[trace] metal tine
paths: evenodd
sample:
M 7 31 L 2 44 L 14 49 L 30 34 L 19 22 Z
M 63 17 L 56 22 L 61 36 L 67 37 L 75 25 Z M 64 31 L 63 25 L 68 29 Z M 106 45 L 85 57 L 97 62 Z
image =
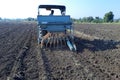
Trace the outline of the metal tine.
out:
M 52 48 L 54 48 L 54 46 L 55 34 L 53 32 L 52 38 L 53 36 L 52 44 Z
M 63 47 L 62 46 L 61 40 L 61 36 L 59 32 L 57 42 L 58 49 L 59 48 Z
M 57 39 L 56 34 L 55 32 L 54 37 L 54 44 L 53 42 L 54 46 L 53 46 L 55 49 L 56 45 L 56 37 Z
M 61 48 L 63 48 L 63 36 L 61 39 Z
M 45 47 L 48 48 L 48 45 L 50 41 L 50 35 L 48 35 L 48 37 L 46 39 Z
M 62 41 L 62 45 L 65 45 L 65 38 L 63 36 Z
M 53 48 L 55 48 L 55 34 L 53 34 Z
M 45 38 L 43 41 L 43 43 L 41 48 L 45 48 L 45 44 L 46 40 Z
M 53 32 L 52 37 L 52 48 L 54 48 L 54 44 L 55 34 Z
M 64 39 L 63 37 L 61 42 L 62 44 L 61 48 L 63 48 L 63 43 L 64 43 L 63 39 Z
M 49 44 L 48 42 L 49 46 L 47 46 L 51 48 L 52 46 L 52 35 L 54 33 L 51 33 L 51 35 L 49 37 Z
M 52 48 L 53 40 L 53 33 L 51 33 L 51 35 L 50 39 L 51 37 L 50 42 L 50 46 L 48 47 Z
M 58 45 L 59 33 L 56 33 L 56 48 L 58 48 Z
M 46 48 L 49 48 L 50 38 L 51 40 L 50 36 L 47 40 L 46 44 Z
M 62 39 L 62 44 L 65 45 L 66 45 L 66 39 L 65 35 Z
M 47 38 L 44 43 L 45 48 L 47 48 L 47 44 L 48 40 Z
M 63 42 L 64 40 L 64 46 L 66 43 L 66 34 L 64 32 L 64 37 Z
M 59 37 L 60 37 L 58 32 L 57 37 L 57 41 L 56 45 L 57 43 L 57 48 L 59 48 Z
M 64 42 L 64 45 L 66 45 L 66 37 L 64 37 L 64 41 L 63 39 Z
M 62 48 L 65 44 L 66 46 L 66 37 L 64 33 L 60 32 L 54 32 L 56 33 L 51 33 L 51 34 L 48 38 L 44 40 L 45 45 L 43 45 L 47 48 Z
M 62 48 L 62 38 L 59 33 L 59 40 L 60 48 Z
M 59 44 L 58 43 L 59 33 L 57 33 L 56 36 L 56 48 L 58 48 Z
M 52 38 L 51 36 L 49 44 L 49 48 L 51 48 L 52 44 Z
M 58 33 L 56 33 L 56 39 L 55 43 L 56 49 L 58 47 L 57 43 L 58 37 Z

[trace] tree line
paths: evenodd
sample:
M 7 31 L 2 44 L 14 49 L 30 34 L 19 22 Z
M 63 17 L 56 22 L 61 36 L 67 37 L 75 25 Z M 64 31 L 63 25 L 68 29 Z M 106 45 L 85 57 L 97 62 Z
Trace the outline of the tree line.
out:
M 100 16 L 95 17 L 95 18 L 91 16 L 87 17 L 85 17 L 77 19 L 72 18 L 72 21 L 78 23 L 83 23 L 81 22 L 85 23 L 83 22 L 92 23 L 109 23 L 116 22 L 116 23 L 120 22 L 120 18 L 118 19 L 114 19 L 114 15 L 112 11 L 105 13 L 104 17 L 102 18 L 98 17 Z
M 79 18 L 79 19 L 72 18 L 72 21 L 76 23 L 112 23 L 112 22 L 116 22 L 117 23 L 119 22 L 120 23 L 120 18 L 119 19 L 114 19 L 114 15 L 112 11 L 110 11 L 106 13 L 105 14 L 103 18 L 101 18 L 98 16 L 94 18 L 94 17 L 90 16 L 88 17 Z M 32 17 L 29 17 L 25 19 L 22 19 L 22 20 L 25 20 L 25 21 L 37 21 L 37 18 L 32 18 Z M 4 19 L 3 19 L 0 17 L 0 20 L 4 20 Z M 21 20 L 21 19 L 16 19 L 16 20 Z M 5 19 L 5 20 L 7 20 Z

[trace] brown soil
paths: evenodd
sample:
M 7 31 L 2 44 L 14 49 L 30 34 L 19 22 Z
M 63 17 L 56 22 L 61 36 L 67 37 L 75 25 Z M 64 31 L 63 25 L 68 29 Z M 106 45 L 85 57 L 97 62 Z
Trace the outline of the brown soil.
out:
M 66 47 L 60 49 L 48 50 L 41 50 L 39 46 L 38 44 L 37 46 L 37 24 L 32 22 L 0 22 L 0 80 L 52 80 L 120 80 L 120 41 L 119 43 L 120 37 L 120 25 L 116 24 L 78 24 L 74 25 L 76 30 L 80 32 L 75 34 L 75 41 L 78 51 L 77 53 L 71 51 Z M 85 35 L 89 35 L 88 37 Z M 79 33 L 82 33 L 82 35 L 80 34 Z

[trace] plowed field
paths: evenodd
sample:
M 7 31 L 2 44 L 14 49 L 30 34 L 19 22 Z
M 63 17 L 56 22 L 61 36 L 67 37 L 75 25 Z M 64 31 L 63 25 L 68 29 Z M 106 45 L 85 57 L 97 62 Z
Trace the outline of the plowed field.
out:
M 120 80 L 120 25 L 118 24 L 75 24 L 75 41 L 78 51 L 77 53 L 73 52 L 70 51 L 67 47 L 59 49 L 52 50 L 41 50 L 39 46 L 38 44 L 37 46 L 37 24 L 33 22 L 0 22 L 0 80 Z

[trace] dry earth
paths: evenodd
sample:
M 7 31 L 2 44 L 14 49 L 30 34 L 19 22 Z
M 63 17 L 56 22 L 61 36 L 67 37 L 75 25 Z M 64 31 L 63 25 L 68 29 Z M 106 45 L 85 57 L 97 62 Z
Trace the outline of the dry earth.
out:
M 75 37 L 76 35 L 75 42 L 77 46 L 78 52 L 79 53 L 72 52 L 66 47 L 64 47 L 60 49 L 56 49 L 51 51 L 49 50 L 40 50 L 39 45 L 38 47 L 36 38 L 37 34 L 37 24 L 32 22 L 0 22 L 0 80 L 120 80 L 120 41 L 120 25 L 118 24 L 75 24 Z

